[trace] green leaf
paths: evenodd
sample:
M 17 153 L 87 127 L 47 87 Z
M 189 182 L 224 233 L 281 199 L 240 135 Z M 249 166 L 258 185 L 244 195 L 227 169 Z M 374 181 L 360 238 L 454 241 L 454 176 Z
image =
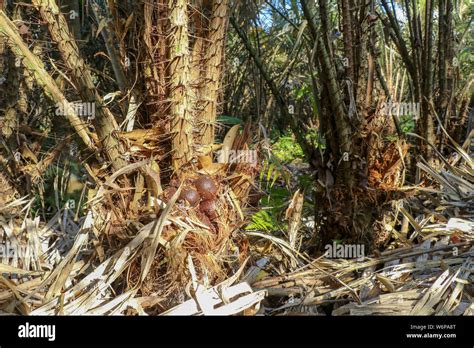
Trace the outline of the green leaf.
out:
M 217 121 L 222 124 L 234 126 L 232 125 L 243 125 L 243 120 L 239 119 L 240 118 L 224 115 L 220 115 L 222 116 L 218 117 Z

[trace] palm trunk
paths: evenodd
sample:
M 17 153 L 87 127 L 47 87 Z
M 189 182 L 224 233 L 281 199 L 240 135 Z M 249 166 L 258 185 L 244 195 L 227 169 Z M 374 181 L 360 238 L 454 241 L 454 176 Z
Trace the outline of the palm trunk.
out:
M 169 0 L 170 16 L 170 27 L 169 34 L 170 42 L 169 46 L 170 76 L 170 111 L 172 142 L 172 164 L 175 172 L 179 173 L 191 161 L 193 154 L 193 117 L 190 97 L 191 93 L 190 80 L 190 61 L 187 0 Z
M 432 101 L 432 83 L 433 79 L 432 68 L 433 67 L 432 60 L 432 49 L 433 45 L 432 30 L 433 8 L 434 4 L 433 0 L 428 0 L 426 3 L 425 16 L 425 20 L 424 47 L 422 55 L 423 65 L 423 72 L 422 89 L 421 106 L 420 129 L 422 135 L 426 140 L 428 142 L 420 142 L 421 153 L 425 158 L 427 160 L 431 160 L 432 154 L 432 148 L 427 143 L 428 143 L 435 145 L 435 138 L 433 117 L 429 103 Z
M 345 56 L 348 60 L 348 65 L 346 69 L 347 74 L 351 81 L 355 84 L 355 64 L 353 52 L 353 41 L 354 43 L 352 20 L 352 15 L 350 7 L 350 4 L 348 0 L 341 1 L 342 15 L 343 30 L 344 48 Z
M 27 69 L 34 77 L 36 81 L 50 98 L 55 102 L 64 106 L 64 112 L 65 116 L 71 125 L 75 130 L 84 143 L 86 147 L 95 152 L 96 148 L 87 130 L 85 122 L 80 119 L 75 111 L 72 104 L 68 102 L 57 86 L 53 79 L 47 72 L 42 61 L 30 51 L 19 35 L 16 27 L 6 15 L 3 11 L 0 10 L 0 35 L 4 36 L 8 45 L 17 58 L 21 60 Z
M 212 15 L 208 38 L 207 37 L 208 45 L 204 61 L 205 68 L 203 93 L 206 99 L 203 113 L 198 121 L 200 124 L 198 135 L 197 143 L 206 146 L 213 145 L 215 134 L 215 127 L 218 109 L 219 93 L 221 85 L 221 79 L 224 59 L 225 35 L 227 25 L 229 2 L 228 0 L 216 0 L 213 2 Z
M 125 166 L 127 163 L 122 157 L 124 150 L 119 141 L 117 135 L 119 129 L 114 117 L 108 108 L 104 106 L 101 96 L 96 91 L 90 71 L 81 57 L 75 40 L 68 28 L 66 20 L 59 8 L 54 0 L 33 0 L 33 4 L 39 11 L 42 17 L 48 25 L 50 33 L 54 41 L 58 44 L 58 48 L 64 62 L 69 69 L 76 87 L 84 103 L 85 102 L 97 104 L 95 109 L 97 114 L 94 121 L 103 151 L 111 162 L 114 169 L 118 170 Z

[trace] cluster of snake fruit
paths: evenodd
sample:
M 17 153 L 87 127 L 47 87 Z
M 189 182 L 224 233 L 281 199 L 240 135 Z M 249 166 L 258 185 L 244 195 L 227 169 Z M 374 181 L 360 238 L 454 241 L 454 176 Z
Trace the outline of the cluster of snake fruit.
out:
M 217 193 L 218 189 L 215 182 L 208 175 L 200 175 L 197 179 L 190 181 L 188 185 L 183 188 L 178 199 L 178 203 L 188 205 L 196 209 L 197 215 L 201 221 L 203 223 L 209 227 L 214 232 L 216 232 L 216 225 L 213 223 L 218 216 L 216 204 Z M 168 202 L 177 191 L 178 183 L 172 180 L 169 187 L 163 191 L 162 197 L 165 202 Z

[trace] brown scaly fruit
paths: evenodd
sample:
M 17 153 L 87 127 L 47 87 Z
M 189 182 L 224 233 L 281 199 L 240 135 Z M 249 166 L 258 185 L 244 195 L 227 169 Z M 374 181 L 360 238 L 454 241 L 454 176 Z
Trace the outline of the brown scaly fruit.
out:
M 198 192 L 204 200 L 212 200 L 216 197 L 217 191 L 217 187 L 214 182 L 210 177 L 203 175 L 194 181 L 194 184 Z
M 180 192 L 179 200 L 185 201 L 189 203 L 192 206 L 194 206 L 198 204 L 201 198 L 199 194 L 196 190 L 189 188 L 185 188 L 187 189 L 183 189 L 181 193 Z
M 205 200 L 201 202 L 199 207 L 201 212 L 207 215 L 211 221 L 217 218 L 218 216 L 216 206 L 216 204 L 214 200 Z

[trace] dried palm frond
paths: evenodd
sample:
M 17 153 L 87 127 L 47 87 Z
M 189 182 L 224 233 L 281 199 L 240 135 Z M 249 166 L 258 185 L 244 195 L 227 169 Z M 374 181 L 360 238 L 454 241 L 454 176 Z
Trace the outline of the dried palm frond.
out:
M 282 298 L 280 307 L 267 309 L 267 313 L 308 313 L 308 308 L 313 308 L 317 313 L 320 305 L 332 305 L 332 315 L 472 315 L 474 250 L 474 180 L 470 159 L 465 156 L 454 167 L 447 160 L 443 161 L 445 167 L 435 168 L 423 161 L 417 165 L 429 175 L 431 186 L 422 188 L 416 188 L 428 198 L 421 202 L 417 196 L 408 197 L 403 203 L 404 207 L 399 210 L 409 218 L 415 230 L 409 239 L 403 238 L 403 234 L 393 230 L 393 234 L 398 237 L 394 244 L 385 251 L 376 255 L 371 255 L 360 260 L 348 259 L 331 259 L 323 256 L 308 263 L 297 270 L 279 275 L 268 275 L 268 268 L 261 268 L 264 275 L 263 279 L 255 279 L 250 282 L 253 289 L 266 289 L 271 297 Z M 407 209 L 424 214 L 412 217 Z M 398 238 L 403 242 L 398 244 Z M 289 296 L 290 300 L 283 300 Z

